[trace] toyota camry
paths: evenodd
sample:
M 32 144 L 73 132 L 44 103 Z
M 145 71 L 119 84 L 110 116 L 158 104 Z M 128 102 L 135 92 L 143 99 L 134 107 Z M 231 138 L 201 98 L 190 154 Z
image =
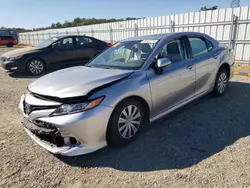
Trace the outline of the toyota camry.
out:
M 142 36 L 124 40 L 114 45 L 83 66 L 64 69 L 44 76 L 29 85 L 28 89 L 22 97 L 19 106 L 23 115 L 23 126 L 28 135 L 40 145 L 52 153 L 68 156 L 72 156 L 90 153 L 111 144 L 116 145 L 123 145 L 129 143 L 137 137 L 143 127 L 150 123 L 198 98 L 211 92 L 216 96 L 222 96 L 227 89 L 228 81 L 233 75 L 234 56 L 232 50 L 207 35 L 193 32 L 183 32 Z

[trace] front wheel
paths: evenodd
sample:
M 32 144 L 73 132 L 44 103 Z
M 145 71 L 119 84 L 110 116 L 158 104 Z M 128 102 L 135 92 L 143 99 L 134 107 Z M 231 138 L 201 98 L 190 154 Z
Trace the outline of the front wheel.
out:
M 122 102 L 115 108 L 110 120 L 108 127 L 108 131 L 107 134 L 109 143 L 113 144 L 114 145 L 123 145 L 128 143 L 135 139 L 138 135 L 141 129 L 141 128 L 145 122 L 145 115 L 143 107 L 140 101 L 132 98 L 126 100 Z
M 7 45 L 7 47 L 13 47 L 15 45 L 11 42 L 10 41 Z
M 38 59 L 34 59 L 30 60 L 27 64 L 27 70 L 30 74 L 34 75 L 38 75 L 42 74 L 45 70 L 45 64 L 42 60 Z
M 223 70 L 220 70 L 218 74 L 216 79 L 214 88 L 213 92 L 215 96 L 221 96 L 225 93 L 228 83 L 229 77 L 228 73 L 225 69 L 221 69 Z

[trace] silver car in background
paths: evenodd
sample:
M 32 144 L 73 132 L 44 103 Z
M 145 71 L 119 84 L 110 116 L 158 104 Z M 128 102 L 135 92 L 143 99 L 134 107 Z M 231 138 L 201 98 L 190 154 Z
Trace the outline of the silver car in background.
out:
M 212 92 L 217 96 L 223 95 L 226 90 L 228 81 L 233 75 L 234 56 L 231 50 L 212 38 L 204 34 L 192 32 L 182 32 L 145 36 L 124 40 L 114 45 L 102 53 L 86 65 L 61 70 L 47 75 L 35 81 L 28 86 L 28 90 L 21 98 L 19 106 L 23 114 L 23 124 L 26 131 L 38 144 L 53 153 L 68 156 L 72 156 L 90 153 L 104 147 L 108 144 L 123 145 L 128 143 L 138 136 L 140 131 L 146 124 L 155 120 L 208 93 Z

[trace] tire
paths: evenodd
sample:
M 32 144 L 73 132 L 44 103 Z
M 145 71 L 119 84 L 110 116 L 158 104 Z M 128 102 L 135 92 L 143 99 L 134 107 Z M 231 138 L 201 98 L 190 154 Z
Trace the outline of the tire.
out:
M 13 47 L 15 45 L 11 42 L 10 41 L 7 45 L 7 47 Z
M 108 144 L 115 145 L 123 145 L 127 144 L 133 140 L 138 136 L 143 125 L 145 125 L 146 121 L 145 112 L 143 106 L 140 101 L 137 100 L 133 98 L 131 98 L 123 101 L 115 108 L 113 113 L 111 116 L 109 123 L 107 132 L 107 136 Z M 128 115 L 126 119 L 125 113 Z M 128 123 L 126 125 L 125 119 Z
M 220 70 L 216 78 L 215 84 L 214 87 L 213 94 L 217 97 L 222 96 L 225 92 L 227 88 L 228 84 L 229 77 L 228 73 L 226 69 L 221 69 L 223 70 Z
M 43 73 L 44 73 L 45 69 L 45 64 L 43 60 L 36 58 L 29 60 L 26 66 L 26 69 L 29 74 L 34 75 L 39 75 Z

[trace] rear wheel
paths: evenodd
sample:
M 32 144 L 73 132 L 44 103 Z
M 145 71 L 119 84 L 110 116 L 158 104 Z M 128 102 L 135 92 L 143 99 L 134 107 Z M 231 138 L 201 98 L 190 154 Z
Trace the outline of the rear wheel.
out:
M 227 71 L 225 70 L 227 69 L 224 69 L 220 70 L 217 76 L 213 92 L 215 96 L 221 96 L 225 93 L 228 83 L 229 76 Z
M 38 58 L 30 60 L 27 64 L 27 68 L 26 66 L 28 72 L 33 75 L 38 75 L 42 74 L 45 70 L 45 63 L 40 59 L 36 59 Z
M 7 44 L 7 47 L 13 47 L 14 45 L 14 43 L 10 42 Z
M 142 127 L 145 123 L 145 115 L 143 107 L 140 101 L 132 98 L 123 101 L 115 108 L 110 120 L 108 127 L 108 131 L 107 134 L 109 143 L 116 145 L 123 145 L 128 143 L 135 139 L 138 135 Z

